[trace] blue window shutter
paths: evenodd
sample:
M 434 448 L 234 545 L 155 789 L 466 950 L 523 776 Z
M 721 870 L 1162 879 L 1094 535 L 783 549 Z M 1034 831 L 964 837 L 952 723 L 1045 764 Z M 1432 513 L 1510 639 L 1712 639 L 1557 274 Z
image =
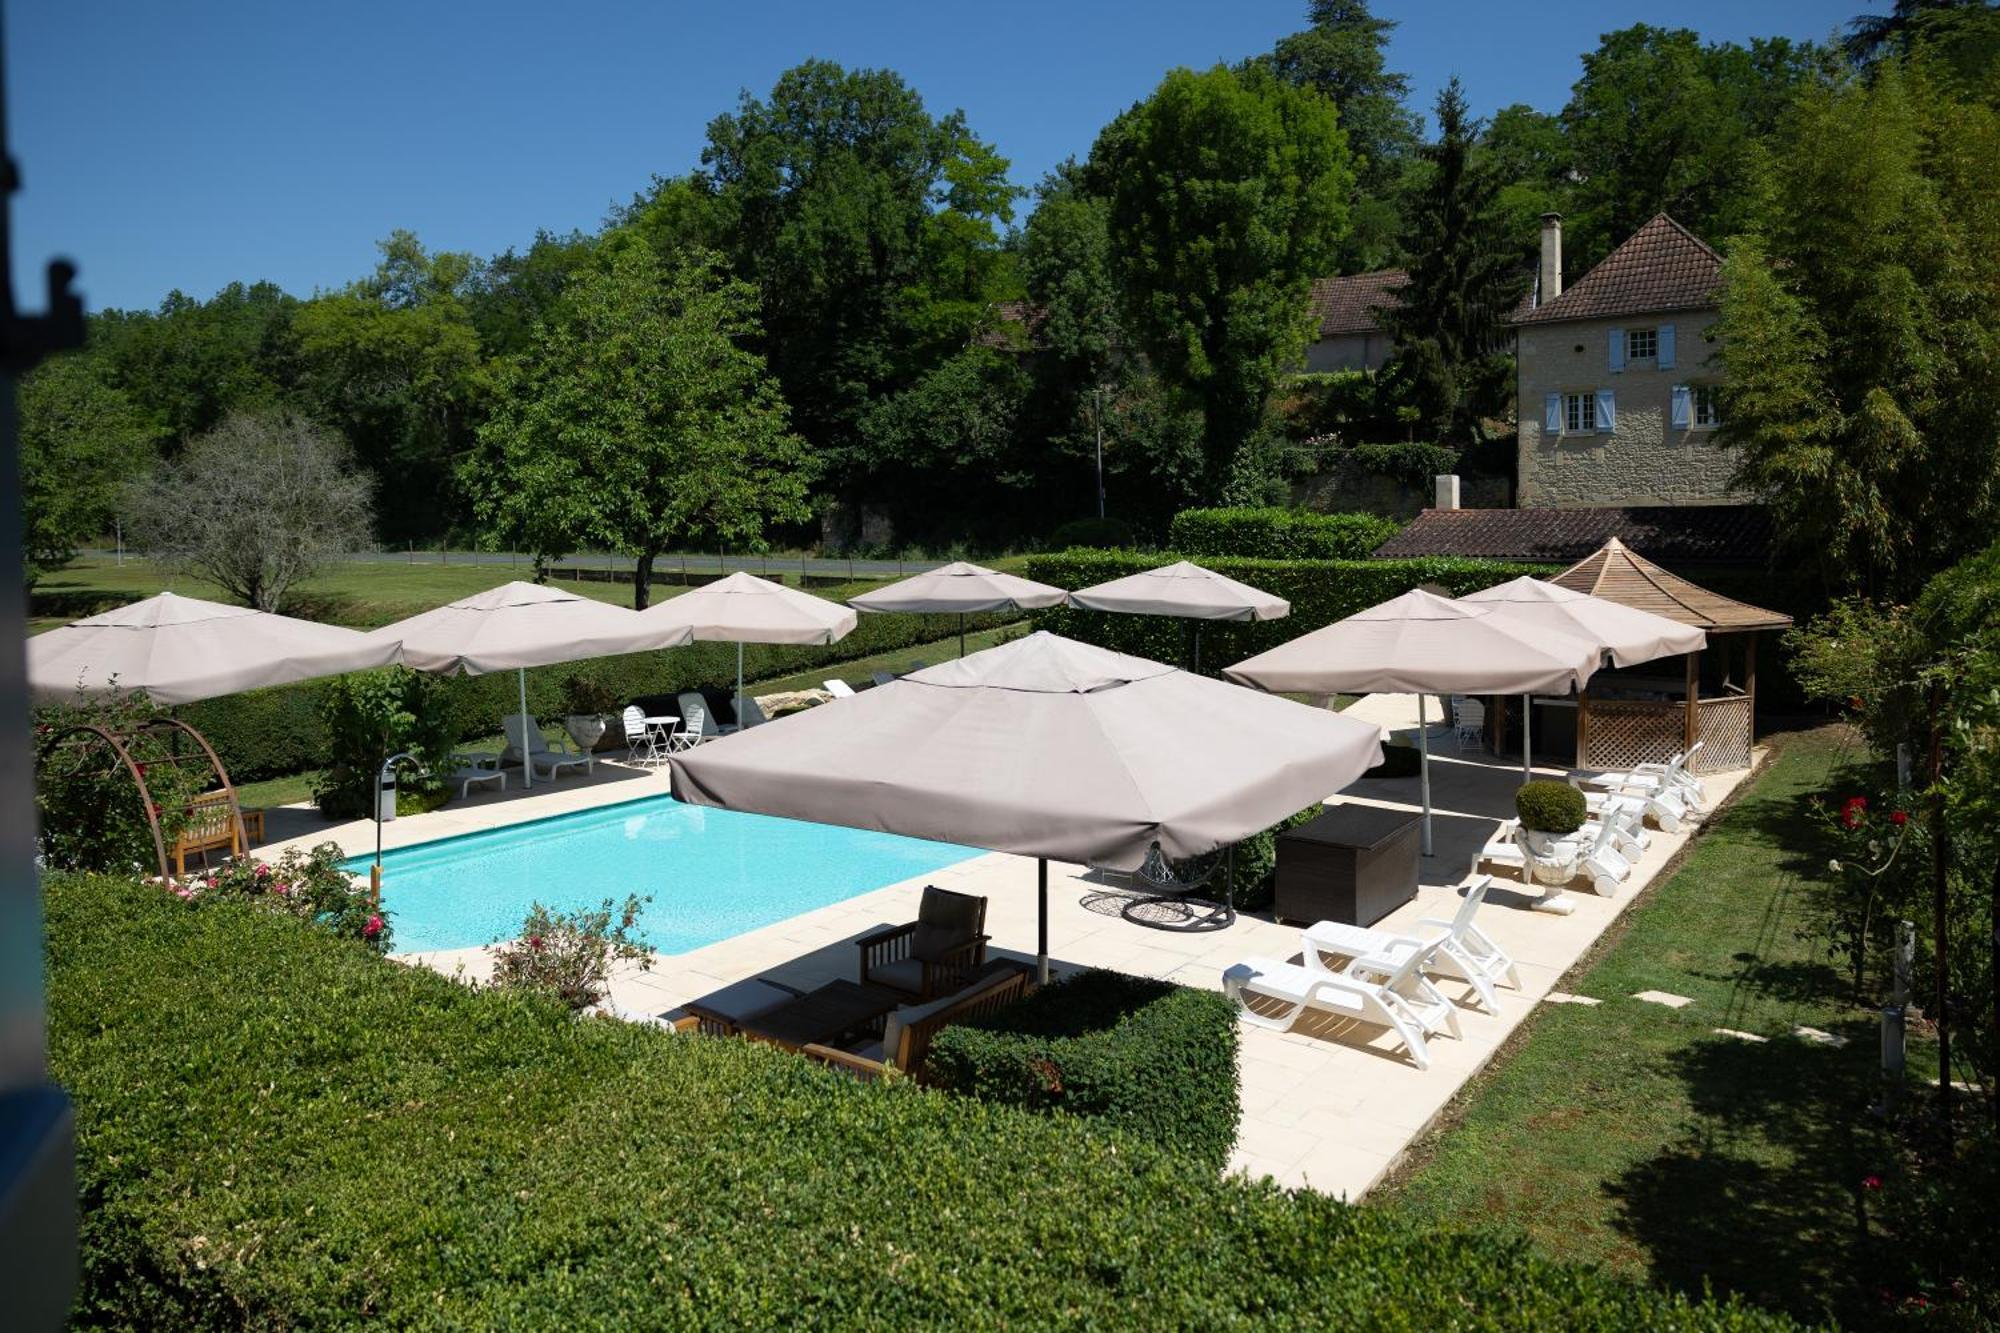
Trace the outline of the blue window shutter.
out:
M 1691 388 L 1686 385 L 1674 385 L 1671 390 L 1671 425 L 1677 429 L 1689 429 L 1692 424 Z
M 1552 434 L 1559 434 L 1563 426 L 1562 397 L 1559 393 L 1550 392 L 1545 397 L 1545 430 Z
M 1614 391 L 1610 389 L 1597 389 L 1596 394 L 1595 413 L 1597 430 L 1604 433 L 1612 433 L 1615 429 L 1615 398 Z
M 1675 325 L 1665 324 L 1657 328 L 1657 367 L 1662 370 L 1675 368 Z
M 1611 372 L 1620 373 L 1625 368 L 1626 356 L 1626 338 L 1625 329 L 1615 328 L 1608 333 L 1608 365 Z

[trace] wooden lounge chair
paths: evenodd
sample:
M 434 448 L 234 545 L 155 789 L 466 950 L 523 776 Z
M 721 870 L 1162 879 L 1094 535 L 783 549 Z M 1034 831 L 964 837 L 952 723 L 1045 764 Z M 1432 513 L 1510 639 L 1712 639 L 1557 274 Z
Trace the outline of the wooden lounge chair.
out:
M 928 1080 L 927 1055 L 936 1034 L 947 1026 L 1006 1007 L 1030 992 L 1034 986 L 1032 970 L 1022 964 L 997 960 L 956 992 L 922 1005 L 904 1006 L 888 1016 L 881 1040 L 851 1051 L 820 1044 L 810 1044 L 800 1049 L 805 1056 L 867 1081 L 880 1079 L 893 1067 L 921 1084 Z
M 924 888 L 917 921 L 869 933 L 856 941 L 860 950 L 859 981 L 865 985 L 884 985 L 927 1001 L 957 990 L 985 964 L 988 936 L 984 931 L 987 899 L 929 886 Z

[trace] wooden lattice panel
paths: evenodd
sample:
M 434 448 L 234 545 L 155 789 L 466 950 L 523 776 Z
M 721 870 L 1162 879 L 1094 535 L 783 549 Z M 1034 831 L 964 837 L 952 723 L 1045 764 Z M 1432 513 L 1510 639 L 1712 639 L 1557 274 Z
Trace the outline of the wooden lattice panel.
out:
M 1639 763 L 1664 763 L 1684 748 L 1685 712 L 1680 704 L 1642 701 L 1594 700 L 1587 701 L 1588 715 L 1582 766 L 1589 769 L 1623 771 Z
M 1754 700 L 1748 697 L 1701 700 L 1697 706 L 1697 737 L 1703 744 L 1690 766 L 1694 773 L 1711 773 L 1747 768 L 1751 762 L 1752 724 Z

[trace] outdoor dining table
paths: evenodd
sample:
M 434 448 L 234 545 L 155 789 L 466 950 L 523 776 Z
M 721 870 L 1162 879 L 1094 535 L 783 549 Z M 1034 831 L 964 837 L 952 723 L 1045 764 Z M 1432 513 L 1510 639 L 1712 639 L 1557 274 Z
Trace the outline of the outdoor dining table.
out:
M 658 732 L 657 741 L 668 750 L 686 748 L 692 741 L 680 731 L 683 721 L 681 717 L 672 715 L 642 716 L 642 725 L 649 734 Z
M 889 989 L 841 979 L 828 983 L 777 1007 L 729 1024 L 743 1035 L 794 1051 L 811 1044 L 830 1044 L 879 1022 L 909 997 Z M 687 1008 L 698 1017 L 710 1017 L 696 1004 Z

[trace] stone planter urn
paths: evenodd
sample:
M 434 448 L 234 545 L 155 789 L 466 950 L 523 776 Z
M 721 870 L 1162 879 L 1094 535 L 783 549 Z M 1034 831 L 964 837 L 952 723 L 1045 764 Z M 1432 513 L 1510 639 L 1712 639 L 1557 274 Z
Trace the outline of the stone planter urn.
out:
M 602 715 L 590 714 L 568 715 L 564 722 L 565 732 L 582 752 L 588 753 L 594 748 L 607 729 L 607 718 Z
M 1536 910 L 1565 915 L 1573 911 L 1574 905 L 1563 891 L 1576 875 L 1581 859 L 1573 842 L 1565 843 L 1562 836 L 1535 830 L 1523 830 L 1527 873 L 1533 882 L 1544 886 L 1543 896 L 1535 903 Z

